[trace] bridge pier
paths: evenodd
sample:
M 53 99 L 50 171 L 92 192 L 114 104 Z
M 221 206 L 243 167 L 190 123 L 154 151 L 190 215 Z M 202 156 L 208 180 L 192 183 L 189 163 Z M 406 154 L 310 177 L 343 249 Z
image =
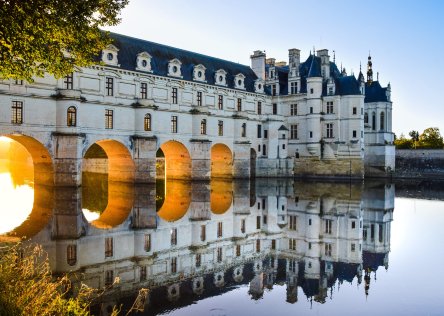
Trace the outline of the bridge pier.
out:
M 234 142 L 234 147 L 233 145 L 234 150 L 233 165 L 233 178 L 243 178 L 245 179 L 250 178 L 250 142 Z
M 211 172 L 211 157 L 210 159 L 211 142 L 208 140 L 190 140 L 191 148 L 191 156 L 192 160 L 191 175 L 192 180 L 209 180 Z
M 76 134 L 54 133 L 52 135 L 54 147 L 54 182 L 56 186 L 74 186 L 76 187 L 81 185 L 82 165 L 82 155 L 83 143 L 85 138 L 85 134 Z
M 135 183 L 155 183 L 156 175 L 156 155 L 157 141 L 156 137 L 148 137 L 132 136 L 133 144 L 133 153 L 135 168 Z

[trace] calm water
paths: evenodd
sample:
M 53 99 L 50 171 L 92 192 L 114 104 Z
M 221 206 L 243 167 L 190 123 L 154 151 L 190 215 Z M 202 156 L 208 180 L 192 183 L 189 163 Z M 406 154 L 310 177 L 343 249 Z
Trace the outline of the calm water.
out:
M 0 232 L 27 237 L 33 242 L 42 244 L 49 255 L 54 273 L 78 271 L 74 284 L 82 282 L 94 287 L 110 286 L 117 277 L 120 281 L 110 287 L 93 312 L 106 315 L 111 305 L 122 304 L 124 311 L 130 308 L 140 288 L 148 288 L 150 292 L 144 304 L 146 315 L 434 315 L 444 315 L 444 292 L 441 271 L 444 249 L 440 244 L 444 238 L 444 187 L 440 184 L 383 183 L 379 182 L 353 183 L 298 182 L 279 180 L 258 180 L 254 182 L 169 182 L 151 186 L 135 186 L 108 182 L 106 175 L 83 174 L 85 185 L 81 189 L 34 187 L 31 173 L 17 172 L 25 169 L 8 165 L 3 161 L 0 165 Z

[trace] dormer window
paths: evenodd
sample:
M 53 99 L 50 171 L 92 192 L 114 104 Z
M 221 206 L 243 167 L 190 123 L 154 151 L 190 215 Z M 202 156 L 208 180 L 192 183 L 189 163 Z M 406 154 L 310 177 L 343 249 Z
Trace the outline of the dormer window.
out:
M 335 84 L 333 80 L 331 79 L 330 78 L 327 84 L 327 91 L 328 95 L 335 95 Z
M 136 64 L 136 70 L 150 72 L 152 72 L 151 65 L 151 61 L 152 57 L 149 53 L 145 52 L 142 52 L 137 55 Z
M 202 82 L 206 82 L 205 73 L 206 68 L 202 65 L 200 64 L 196 66 L 195 65 L 193 72 L 193 80 Z
M 263 93 L 264 91 L 264 83 L 262 79 L 257 79 L 255 82 L 255 92 L 258 93 Z
M 102 62 L 106 64 L 107 65 L 116 66 L 120 66 L 118 63 L 118 57 L 117 59 L 119 49 L 115 46 L 111 44 L 110 43 L 102 52 Z
M 215 84 L 223 86 L 227 86 L 226 81 L 226 74 L 227 74 L 225 70 L 221 69 L 220 69 L 216 71 L 215 78 Z
M 242 74 L 242 73 L 235 75 L 235 88 L 240 89 L 245 89 L 244 83 L 245 75 Z
M 171 76 L 182 78 L 181 71 L 181 64 L 182 64 L 179 60 L 175 58 L 169 62 L 168 69 L 168 75 Z

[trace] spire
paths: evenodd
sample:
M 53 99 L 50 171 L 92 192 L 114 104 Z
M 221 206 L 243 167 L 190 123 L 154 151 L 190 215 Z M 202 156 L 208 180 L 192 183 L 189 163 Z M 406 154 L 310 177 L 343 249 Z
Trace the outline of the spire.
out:
M 367 67 L 367 84 L 370 85 L 373 81 L 373 74 L 372 65 L 371 56 L 369 52 Z
M 335 63 L 335 50 L 333 50 L 333 63 Z

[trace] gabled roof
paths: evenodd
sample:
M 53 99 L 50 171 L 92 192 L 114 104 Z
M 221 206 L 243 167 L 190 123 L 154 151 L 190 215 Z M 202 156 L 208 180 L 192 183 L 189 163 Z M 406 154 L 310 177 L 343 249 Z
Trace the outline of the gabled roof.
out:
M 389 101 L 386 94 L 387 88 L 382 88 L 379 82 L 377 81 L 372 81 L 371 84 L 366 84 L 365 89 L 365 98 L 364 102 L 366 103 L 375 102 L 389 102 Z
M 168 62 L 176 58 L 182 63 L 181 69 L 183 80 L 193 81 L 193 72 L 194 66 L 201 64 L 206 67 L 205 74 L 206 84 L 215 85 L 215 72 L 220 69 L 224 69 L 227 73 L 226 80 L 228 88 L 235 89 L 234 79 L 237 74 L 241 73 L 246 76 L 244 80 L 246 91 L 254 92 L 254 81 L 258 78 L 253 70 L 248 66 L 217 58 L 188 51 L 173 47 L 160 44 L 115 33 L 109 33 L 114 45 L 119 49 L 118 56 L 118 62 L 120 65 L 120 69 L 135 71 L 136 67 L 136 59 L 138 54 L 144 51 L 148 52 L 152 56 L 151 67 L 154 75 L 163 76 L 167 76 L 168 72 Z

